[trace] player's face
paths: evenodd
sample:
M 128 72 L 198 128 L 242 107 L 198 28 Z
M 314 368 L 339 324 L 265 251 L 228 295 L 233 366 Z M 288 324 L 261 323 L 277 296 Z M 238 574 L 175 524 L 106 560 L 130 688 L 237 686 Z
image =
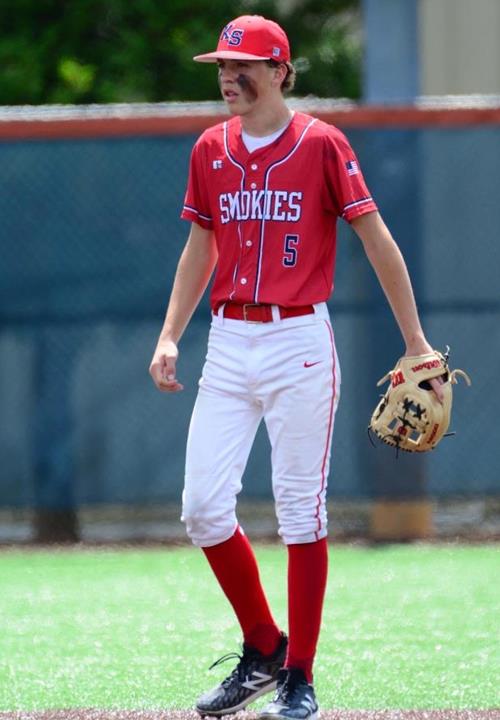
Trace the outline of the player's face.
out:
M 264 61 L 218 60 L 219 71 L 218 75 L 221 92 L 230 112 L 236 115 L 243 115 L 258 108 L 261 104 L 265 104 L 280 87 L 280 77 L 276 68 L 272 68 Z

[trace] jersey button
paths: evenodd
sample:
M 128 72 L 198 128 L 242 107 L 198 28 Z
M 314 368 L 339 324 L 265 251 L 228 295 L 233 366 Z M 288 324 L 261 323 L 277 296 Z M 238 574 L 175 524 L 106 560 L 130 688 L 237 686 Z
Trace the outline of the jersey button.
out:
M 253 241 L 247 240 L 245 244 L 246 244 L 247 248 L 248 247 L 252 246 L 252 242 Z
M 251 185 L 251 189 L 256 189 L 257 185 L 255 182 L 252 182 Z
M 251 168 L 252 170 L 256 170 L 258 169 L 258 165 L 256 163 L 252 163 Z
M 244 285 L 247 283 L 247 279 L 245 278 L 241 278 L 240 281 L 241 284 Z

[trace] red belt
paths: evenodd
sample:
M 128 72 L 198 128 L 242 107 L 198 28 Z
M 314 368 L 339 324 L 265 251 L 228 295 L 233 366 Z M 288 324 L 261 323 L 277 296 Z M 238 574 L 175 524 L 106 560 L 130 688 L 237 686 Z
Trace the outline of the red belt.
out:
M 242 320 L 255 323 L 264 323 L 273 322 L 272 305 L 268 304 L 240 304 L 229 302 L 224 305 L 223 315 L 225 318 Z M 313 305 L 304 305 L 306 306 L 286 307 L 278 306 L 280 318 L 282 319 L 312 314 L 315 312 Z

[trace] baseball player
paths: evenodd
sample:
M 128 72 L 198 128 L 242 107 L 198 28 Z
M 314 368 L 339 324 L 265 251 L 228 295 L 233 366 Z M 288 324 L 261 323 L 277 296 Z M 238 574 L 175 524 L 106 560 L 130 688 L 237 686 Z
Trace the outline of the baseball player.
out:
M 232 118 L 205 131 L 194 145 L 182 217 L 191 222 L 191 231 L 180 259 L 164 323 L 149 371 L 158 389 L 171 394 L 184 388 L 177 377 L 178 343 L 215 269 L 210 301 L 213 314 L 205 363 L 188 435 L 182 518 L 192 542 L 202 549 L 241 626 L 243 645 L 235 669 L 222 683 L 200 697 L 195 707 L 201 715 L 221 716 L 237 712 L 262 695 L 276 689 L 274 698 L 259 715 L 264 720 L 314 720 L 318 715 L 312 672 L 319 632 L 327 574 L 327 521 L 325 503 L 333 426 L 339 397 L 340 373 L 333 331 L 326 304 L 333 288 L 337 218 L 343 218 L 353 226 L 382 285 L 402 333 L 408 355 L 431 351 L 421 328 L 405 263 L 367 188 L 357 160 L 345 136 L 338 129 L 288 107 L 283 94 L 293 86 L 294 74 L 287 35 L 279 25 L 260 16 L 241 16 L 223 27 L 216 51 L 194 57 L 195 61 L 217 63 L 220 89 Z M 272 448 L 272 483 L 280 534 L 288 550 L 288 637 L 276 624 L 262 587 L 255 556 L 234 512 L 241 479 L 258 425 L 264 419 Z

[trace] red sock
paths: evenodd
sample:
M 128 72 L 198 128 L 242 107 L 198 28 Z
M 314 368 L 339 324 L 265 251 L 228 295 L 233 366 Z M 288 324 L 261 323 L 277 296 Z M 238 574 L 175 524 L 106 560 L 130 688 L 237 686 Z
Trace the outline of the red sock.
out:
M 299 668 L 304 672 L 309 683 L 312 683 L 312 669 L 320 630 L 323 602 L 326 587 L 328 564 L 328 552 L 327 539 L 325 538 L 317 542 L 302 544 L 288 545 L 288 597 L 289 643 L 285 666 Z
M 235 612 L 243 632 L 244 642 L 266 655 L 272 654 L 276 648 L 280 639 L 280 632 L 273 618 L 261 583 L 257 563 L 250 543 L 239 527 L 229 540 L 214 546 L 202 548 L 218 581 Z

